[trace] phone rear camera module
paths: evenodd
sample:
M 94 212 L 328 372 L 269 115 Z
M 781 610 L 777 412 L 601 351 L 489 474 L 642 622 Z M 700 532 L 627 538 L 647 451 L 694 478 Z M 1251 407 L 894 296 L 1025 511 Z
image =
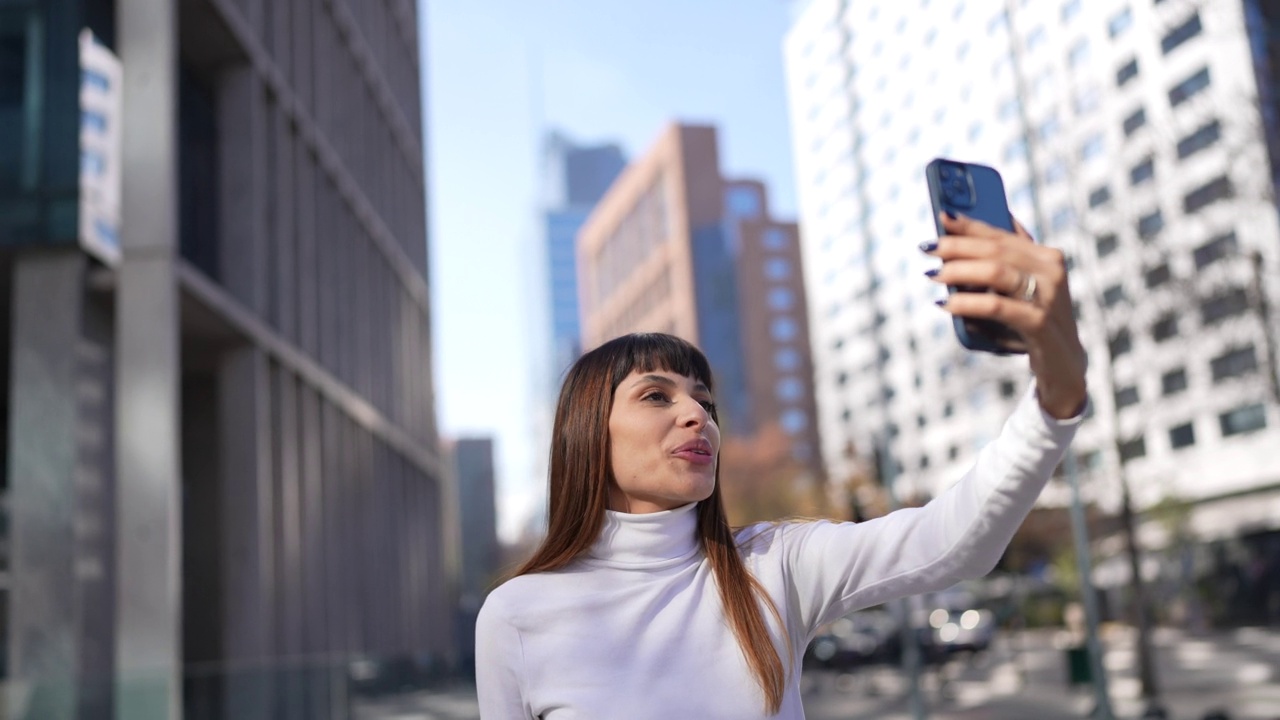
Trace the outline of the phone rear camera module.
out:
M 939 168 L 939 179 L 943 197 L 947 204 L 955 208 L 970 208 L 974 205 L 974 201 L 971 180 L 966 169 L 960 166 L 943 164 Z

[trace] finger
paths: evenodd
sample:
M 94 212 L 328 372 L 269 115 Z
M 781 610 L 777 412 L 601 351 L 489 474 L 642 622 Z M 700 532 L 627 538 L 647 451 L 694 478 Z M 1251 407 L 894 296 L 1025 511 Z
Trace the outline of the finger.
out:
M 987 259 L 994 258 L 1000 255 L 1002 251 L 1001 244 L 991 238 L 968 236 L 953 236 L 947 235 L 935 241 L 928 241 L 921 244 L 920 249 L 926 253 L 946 261 L 957 259 Z
M 1028 339 L 1037 338 L 1043 335 L 1049 323 L 1050 317 L 1047 311 L 1034 304 L 992 293 L 956 292 L 943 301 L 939 301 L 939 306 L 945 311 L 953 315 L 969 318 L 994 320 L 1008 325 Z
M 947 285 L 965 285 L 989 288 L 1012 296 L 1021 293 L 1025 286 L 1027 274 L 1010 265 L 992 260 L 980 260 L 960 259 L 945 263 L 942 267 L 925 273 L 934 282 Z
M 993 226 L 983 221 L 961 214 L 951 216 L 944 212 L 939 214 L 944 229 L 948 235 L 955 235 L 990 238 L 995 239 L 1005 237 L 1013 234 L 1007 230 Z

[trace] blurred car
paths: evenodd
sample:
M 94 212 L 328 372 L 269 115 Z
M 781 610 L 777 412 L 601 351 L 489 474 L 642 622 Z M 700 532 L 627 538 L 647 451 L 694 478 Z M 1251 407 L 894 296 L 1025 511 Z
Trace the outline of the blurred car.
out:
M 805 666 L 836 670 L 847 670 L 866 665 L 896 661 L 901 652 L 901 644 L 899 624 L 887 611 L 869 608 L 838 619 L 819 631 L 805 653 Z
M 930 639 L 933 645 L 943 653 L 949 655 L 964 652 L 975 653 L 987 650 L 992 642 L 997 624 L 993 613 L 985 609 L 969 608 L 961 610 L 946 608 L 935 608 L 928 615 L 928 626 L 931 631 Z

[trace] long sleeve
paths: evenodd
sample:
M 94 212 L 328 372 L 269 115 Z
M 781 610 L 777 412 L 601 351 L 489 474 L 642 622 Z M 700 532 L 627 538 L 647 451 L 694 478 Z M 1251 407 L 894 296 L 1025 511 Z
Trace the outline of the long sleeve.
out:
M 1081 418 L 1058 421 L 1042 411 L 1032 388 L 1006 422 L 999 436 L 981 451 L 973 467 L 957 483 L 922 508 L 903 509 L 865 523 L 803 523 L 786 526 L 781 538 L 791 586 L 793 619 L 809 634 L 822 624 L 855 610 L 909 595 L 943 589 L 963 579 L 983 576 L 995 566 L 1069 445 Z
M 476 629 L 476 682 L 480 713 L 483 720 L 528 720 L 534 716 L 522 692 L 523 664 L 523 649 L 519 632 L 510 623 L 498 599 L 492 594 L 478 615 Z

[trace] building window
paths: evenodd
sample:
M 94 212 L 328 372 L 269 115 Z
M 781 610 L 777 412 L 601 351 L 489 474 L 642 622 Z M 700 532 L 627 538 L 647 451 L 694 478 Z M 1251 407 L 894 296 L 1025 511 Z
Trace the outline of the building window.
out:
M 1158 342 L 1163 342 L 1178 335 L 1178 316 L 1174 313 L 1168 313 L 1159 318 L 1152 328 L 1152 334 L 1154 339 Z
M 1195 437 L 1193 423 L 1185 423 L 1169 429 L 1170 444 L 1173 449 L 1178 449 L 1190 446 L 1195 443 Z
M 795 339 L 798 333 L 798 326 L 795 320 L 789 317 L 779 317 L 772 320 L 770 328 L 771 336 L 775 341 L 784 342 Z
M 1069 207 L 1062 207 L 1055 211 L 1051 219 L 1051 226 L 1054 233 L 1062 232 L 1073 226 L 1075 219 L 1075 215 L 1073 210 Z
M 1104 137 L 1100 134 L 1095 134 L 1088 138 L 1081 146 L 1080 155 L 1082 161 L 1089 161 L 1102 155 L 1105 148 Z
M 791 274 L 791 264 L 788 259 L 779 257 L 771 257 L 766 260 L 764 264 L 764 273 L 766 278 L 770 280 L 784 280 Z
M 1210 78 L 1209 69 L 1205 67 L 1196 72 L 1170 89 L 1168 93 L 1170 104 L 1175 107 L 1201 92 L 1210 85 Z
M 1097 255 L 1099 259 L 1107 257 L 1118 249 L 1118 236 L 1114 234 L 1109 234 L 1098 238 L 1095 243 L 1096 247 Z
M 1047 141 L 1051 139 L 1057 135 L 1061 129 L 1061 125 L 1056 115 L 1054 115 L 1045 120 L 1041 125 L 1039 129 L 1039 135 L 1042 140 Z
M 1137 225 L 1137 231 L 1140 238 L 1144 240 L 1148 240 L 1156 236 L 1164 227 L 1164 222 L 1161 210 L 1157 209 L 1156 210 L 1139 218 Z
M 1201 269 L 1223 258 L 1236 254 L 1238 249 L 1235 231 L 1231 231 L 1213 238 L 1193 251 L 1194 260 L 1197 270 Z
M 1179 159 L 1184 159 L 1217 142 L 1221 135 L 1221 126 L 1218 120 L 1213 121 L 1199 128 L 1180 140 L 1177 144 L 1177 152 Z
M 949 418 L 953 416 L 954 412 L 954 405 L 952 401 L 945 401 L 942 414 L 944 418 Z
M 1004 157 L 1005 161 L 1011 163 L 1020 161 L 1025 159 L 1027 153 L 1026 142 L 1022 139 L 1017 139 L 1006 146 Z
M 791 309 L 794 304 L 794 295 L 790 288 L 784 287 L 772 287 L 767 294 L 767 301 L 770 308 L 776 311 L 783 311 Z
M 1211 370 L 1214 383 L 1224 380 L 1244 376 L 1256 372 L 1258 368 L 1258 362 L 1254 345 L 1230 350 L 1216 357 L 1211 360 Z
M 1027 51 L 1031 51 L 1043 44 L 1046 37 L 1044 26 L 1038 26 L 1028 34 L 1026 42 Z
M 1127 6 L 1111 17 L 1108 21 L 1108 33 L 1111 38 L 1117 38 L 1127 30 L 1132 24 L 1132 14 L 1130 8 Z
M 1177 394 L 1186 390 L 1188 386 L 1188 379 L 1184 368 L 1180 368 L 1164 373 L 1161 378 L 1162 392 L 1163 396 L 1171 396 Z
M 1194 213 L 1215 202 L 1234 197 L 1234 188 L 1232 182 L 1226 175 L 1218 177 L 1184 195 L 1183 204 L 1184 212 L 1188 214 Z
M 1248 433 L 1266 428 L 1266 420 L 1265 407 L 1261 402 L 1240 407 L 1219 415 L 1219 421 L 1221 432 L 1224 437 Z
M 1063 23 L 1067 23 L 1077 15 L 1081 8 L 1081 0 L 1068 0 L 1061 6 L 1061 17 Z
M 1161 43 L 1162 52 L 1167 55 L 1188 40 L 1200 34 L 1203 28 L 1197 12 L 1181 25 L 1173 29 L 1162 38 Z
M 808 419 L 805 413 L 801 410 L 794 408 L 784 410 L 780 417 L 780 423 L 785 432 L 791 435 L 796 435 L 803 431 L 808 426 Z
M 1068 53 L 1068 63 L 1070 67 L 1077 68 L 1087 61 L 1089 56 L 1089 46 L 1087 40 L 1082 39 L 1072 46 Z
M 796 377 L 784 377 L 777 382 L 775 390 L 778 399 L 785 402 L 794 402 L 799 400 L 804 394 L 804 387 L 802 382 Z
M 1111 200 L 1111 192 L 1109 186 L 1104 185 L 1091 191 L 1088 198 L 1088 203 L 1090 208 L 1096 208 L 1107 203 Z
M 1102 297 L 1104 306 L 1109 308 L 1114 306 L 1125 300 L 1126 296 L 1122 285 L 1114 285 L 1105 289 Z
M 762 235 L 762 245 L 766 250 L 777 251 L 786 249 L 789 243 L 789 239 L 786 232 L 778 228 L 767 228 Z
M 1154 159 L 1149 157 L 1130 168 L 1129 176 L 1131 185 L 1136 186 L 1148 181 L 1154 177 Z
M 1137 76 L 1139 72 L 1138 62 L 1136 58 L 1132 58 L 1118 69 L 1116 73 L 1116 85 L 1119 87 L 1123 86 Z
M 800 364 L 800 355 L 798 351 L 792 348 L 788 348 L 784 347 L 777 350 L 774 354 L 774 364 L 777 369 L 781 371 L 788 371 L 797 369 Z
M 1115 402 L 1117 409 L 1122 409 L 1139 403 L 1139 394 L 1137 386 L 1128 386 L 1115 391 Z
M 1138 129 L 1145 125 L 1147 121 L 1145 113 L 1145 108 L 1140 107 L 1129 115 L 1123 121 L 1123 131 L 1126 136 L 1130 136 Z
M 1044 178 L 1046 184 L 1051 185 L 1061 181 L 1066 177 L 1067 171 L 1066 163 L 1060 158 L 1055 158 L 1046 168 Z
M 759 195 L 756 188 L 744 185 L 730 186 L 726 193 L 726 203 L 731 214 L 736 217 L 745 218 L 756 218 L 760 216 L 761 206 Z
M 1201 302 L 1200 306 L 1203 323 L 1207 325 L 1215 323 L 1227 318 L 1241 314 L 1249 307 L 1247 292 L 1242 288 L 1232 288 L 1220 293 Z
M 1166 262 L 1147 270 L 1144 274 L 1145 285 L 1149 289 L 1156 288 L 1166 283 L 1172 279 L 1171 269 L 1168 263 Z
M 1130 331 L 1126 328 L 1119 331 L 1109 339 L 1108 345 L 1110 354 L 1114 358 L 1126 354 L 1132 350 L 1132 340 Z
M 1136 459 L 1146 456 L 1145 439 L 1143 436 L 1119 443 L 1119 453 L 1121 462 L 1126 463 Z
M 1011 380 L 1006 379 L 1000 381 L 1000 394 L 1002 398 L 1008 399 L 1013 397 L 1017 392 L 1017 384 Z

